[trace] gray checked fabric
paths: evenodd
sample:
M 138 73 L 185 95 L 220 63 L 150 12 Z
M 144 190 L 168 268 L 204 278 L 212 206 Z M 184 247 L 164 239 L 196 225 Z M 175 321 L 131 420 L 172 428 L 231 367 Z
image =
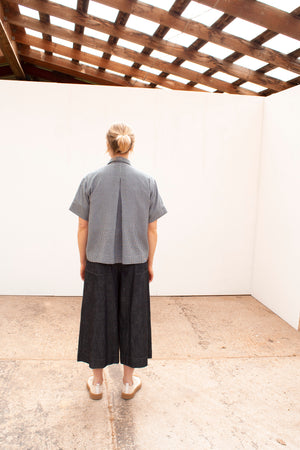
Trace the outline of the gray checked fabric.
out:
M 149 250 L 147 232 L 149 223 L 154 221 L 168 212 L 159 193 L 156 180 L 151 176 L 133 167 L 129 159 L 119 156 L 110 159 L 107 165 L 87 174 L 81 181 L 69 210 L 88 222 L 88 238 L 86 252 L 87 259 L 92 262 L 97 262 L 109 264 L 119 263 L 126 264 L 133 264 L 147 262 Z

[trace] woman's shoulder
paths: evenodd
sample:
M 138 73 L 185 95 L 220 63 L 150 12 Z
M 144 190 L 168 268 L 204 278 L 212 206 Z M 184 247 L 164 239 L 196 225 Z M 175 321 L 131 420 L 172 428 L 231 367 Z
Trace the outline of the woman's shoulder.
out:
M 136 176 L 148 181 L 149 182 L 154 182 L 155 180 L 155 178 L 145 170 L 141 168 L 131 165 L 126 165 L 129 170 Z
M 96 185 L 100 177 L 101 180 L 101 174 L 104 173 L 103 169 L 105 169 L 105 166 L 89 172 L 83 177 L 82 182 L 84 182 L 86 187 L 86 189 L 89 193 L 90 192 L 94 189 L 95 185 L 96 182 Z
M 130 166 L 133 172 L 136 176 L 140 176 L 141 178 L 148 179 L 148 180 L 152 178 L 150 174 L 149 174 L 143 170 L 140 169 L 133 166 Z

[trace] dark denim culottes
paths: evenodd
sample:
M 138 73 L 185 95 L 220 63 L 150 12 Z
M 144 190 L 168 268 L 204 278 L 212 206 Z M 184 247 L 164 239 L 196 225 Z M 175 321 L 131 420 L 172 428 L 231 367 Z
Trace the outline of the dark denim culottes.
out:
M 92 262 L 88 260 L 86 264 L 81 313 L 78 347 L 77 361 L 82 361 L 88 363 L 90 368 L 103 368 L 107 365 L 119 363 L 119 350 L 121 363 L 135 368 L 147 366 L 147 358 L 152 358 L 151 329 L 150 300 L 149 283 L 148 262 L 133 264 L 123 264 L 119 263 L 111 264 Z

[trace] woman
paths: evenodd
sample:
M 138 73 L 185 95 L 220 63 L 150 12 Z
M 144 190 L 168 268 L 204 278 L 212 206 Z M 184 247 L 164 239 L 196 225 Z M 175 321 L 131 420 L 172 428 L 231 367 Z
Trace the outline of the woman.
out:
M 141 386 L 141 378 L 132 374 L 135 368 L 147 366 L 147 358 L 152 358 L 149 282 L 153 281 L 153 261 L 157 240 L 157 219 L 167 212 L 160 195 L 154 178 L 132 166 L 128 156 L 133 150 L 135 139 L 133 132 L 127 124 L 112 124 L 106 135 L 107 151 L 112 158 L 105 166 L 87 174 L 82 180 L 69 210 L 79 216 L 78 239 L 81 266 L 80 275 L 84 282 L 79 335 L 77 361 L 87 362 L 94 373 L 86 381 L 91 399 L 101 399 L 103 392 L 103 368 L 110 364 L 119 363 L 119 349 L 122 364 L 124 365 L 122 398 L 127 399 L 132 398 Z

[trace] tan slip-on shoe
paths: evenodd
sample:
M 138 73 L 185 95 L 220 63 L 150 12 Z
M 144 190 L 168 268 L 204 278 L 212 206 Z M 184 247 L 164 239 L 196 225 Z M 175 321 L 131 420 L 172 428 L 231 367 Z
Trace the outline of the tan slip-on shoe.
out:
M 89 391 L 89 395 L 91 399 L 98 400 L 102 398 L 103 392 L 103 382 L 102 384 L 98 383 L 94 385 L 93 382 L 93 375 L 92 375 L 88 378 L 87 383 L 87 388 Z
M 128 383 L 123 383 L 123 385 L 121 397 L 124 399 L 129 399 L 133 398 L 136 392 L 140 389 L 142 385 L 140 377 L 134 375 L 132 376 L 133 382 L 132 386 Z

